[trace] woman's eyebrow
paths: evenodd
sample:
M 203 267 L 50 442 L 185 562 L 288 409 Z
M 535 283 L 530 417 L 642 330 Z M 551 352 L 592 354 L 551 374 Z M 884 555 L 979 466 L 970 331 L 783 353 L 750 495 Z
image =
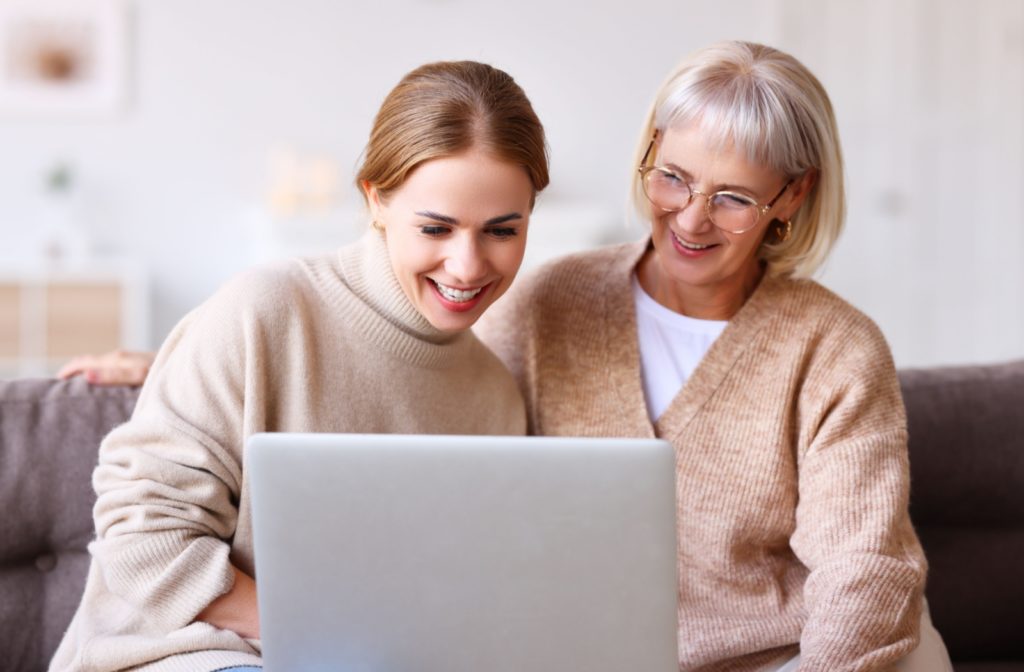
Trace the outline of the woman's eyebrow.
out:
M 483 223 L 486 226 L 490 226 L 505 223 L 514 220 L 522 218 L 522 214 L 515 212 L 489 219 Z
M 459 224 L 457 219 L 449 216 L 440 214 L 432 211 L 417 211 L 413 214 L 454 226 Z M 522 219 L 522 215 L 517 212 L 514 212 L 489 219 L 484 222 L 484 226 L 492 226 L 508 222 L 513 220 Z
M 676 164 L 670 162 L 663 165 L 672 170 L 672 171 L 688 177 L 693 177 L 686 170 Z
M 432 211 L 416 211 L 414 214 L 428 218 L 433 220 L 451 225 L 457 225 L 458 221 L 454 218 L 449 216 L 440 214 Z

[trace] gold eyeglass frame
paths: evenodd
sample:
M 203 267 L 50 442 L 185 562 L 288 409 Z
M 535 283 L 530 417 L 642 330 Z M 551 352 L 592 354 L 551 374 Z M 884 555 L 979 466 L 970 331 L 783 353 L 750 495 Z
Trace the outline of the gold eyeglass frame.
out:
M 718 228 L 729 233 L 740 235 L 756 228 L 760 219 L 769 211 L 782 196 L 793 181 L 792 177 L 773 198 L 766 204 L 760 204 L 743 194 L 724 190 L 713 192 L 709 194 L 695 189 L 674 172 L 663 167 L 654 165 L 645 165 L 658 136 L 656 131 L 641 160 L 641 164 L 637 169 L 640 175 L 641 187 L 645 196 L 651 204 L 664 212 L 678 212 L 684 210 L 691 205 L 695 195 L 705 196 L 705 213 L 709 221 Z M 755 207 L 758 213 L 750 227 L 737 231 L 730 231 L 719 226 L 714 220 L 711 214 L 711 204 L 714 197 L 722 194 L 741 199 L 749 202 L 749 207 Z M 646 181 L 646 175 L 655 170 L 674 175 L 685 183 L 690 195 L 685 204 L 677 208 L 665 208 L 655 203 L 647 192 Z

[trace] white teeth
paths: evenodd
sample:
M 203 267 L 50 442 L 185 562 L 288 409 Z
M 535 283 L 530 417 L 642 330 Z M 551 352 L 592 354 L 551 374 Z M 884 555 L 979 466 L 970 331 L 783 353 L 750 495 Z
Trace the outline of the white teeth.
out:
M 690 243 L 682 239 L 677 235 L 673 232 L 673 236 L 677 242 L 685 248 L 697 251 L 709 248 L 712 244 L 700 244 Z
M 481 292 L 483 287 L 469 290 L 461 290 L 447 286 L 436 281 L 433 281 L 443 296 L 448 300 L 459 303 L 468 301 L 474 298 Z

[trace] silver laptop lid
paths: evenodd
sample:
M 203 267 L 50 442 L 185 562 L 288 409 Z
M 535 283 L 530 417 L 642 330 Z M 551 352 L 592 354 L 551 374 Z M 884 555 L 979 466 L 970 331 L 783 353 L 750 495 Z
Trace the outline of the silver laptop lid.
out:
M 383 435 L 261 434 L 248 440 L 247 467 L 252 489 L 255 552 L 264 663 L 268 671 L 333 670 L 376 672 L 587 672 L 663 671 L 677 670 L 675 460 L 670 444 L 655 440 Z

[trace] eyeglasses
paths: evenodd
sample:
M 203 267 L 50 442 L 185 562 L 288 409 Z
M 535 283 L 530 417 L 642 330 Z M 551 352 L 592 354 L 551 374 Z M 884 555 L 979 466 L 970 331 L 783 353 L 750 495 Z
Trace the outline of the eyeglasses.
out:
M 655 142 L 656 135 L 647 148 L 638 169 L 645 195 L 652 204 L 666 212 L 682 211 L 689 206 L 695 195 L 706 196 L 705 208 L 708 219 L 718 228 L 733 234 L 742 234 L 754 228 L 760 218 L 766 214 L 792 183 L 792 178 L 785 184 L 775 197 L 763 205 L 745 195 L 729 191 L 719 191 L 709 194 L 695 189 L 680 176 L 668 168 L 645 165 Z

